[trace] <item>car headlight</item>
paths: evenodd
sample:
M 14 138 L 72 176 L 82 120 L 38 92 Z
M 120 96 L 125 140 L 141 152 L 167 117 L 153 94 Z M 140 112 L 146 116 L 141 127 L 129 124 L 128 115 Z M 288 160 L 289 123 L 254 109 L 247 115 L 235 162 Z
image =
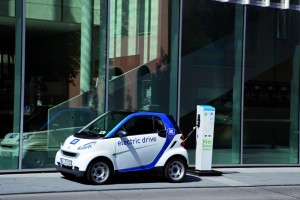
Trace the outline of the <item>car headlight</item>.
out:
M 93 142 L 86 144 L 79 147 L 78 150 L 84 150 L 93 148 L 95 146 L 96 142 Z
M 32 136 L 32 134 L 28 134 L 23 136 L 23 141 L 27 140 L 28 139 Z

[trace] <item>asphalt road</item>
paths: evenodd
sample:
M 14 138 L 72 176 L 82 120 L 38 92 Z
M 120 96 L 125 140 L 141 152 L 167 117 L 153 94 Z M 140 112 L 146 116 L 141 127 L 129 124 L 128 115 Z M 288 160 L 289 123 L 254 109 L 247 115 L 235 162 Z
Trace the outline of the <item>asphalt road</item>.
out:
M 279 167 L 277 168 L 229 168 L 215 169 L 222 172 L 222 176 L 199 176 L 193 173 L 188 173 L 183 183 L 168 183 L 162 177 L 152 176 L 125 176 L 117 177 L 108 184 L 104 185 L 90 185 L 83 181 L 77 179 L 71 180 L 65 178 L 57 172 L 47 173 L 0 174 L 0 200 L 11 199 L 17 199 L 24 200 L 29 199 L 33 200 L 38 199 L 62 199 L 66 200 L 70 199 L 74 200 L 81 199 L 128 199 L 132 200 L 141 199 L 153 199 L 157 200 L 162 199 L 166 200 L 170 199 L 174 200 L 179 199 L 197 200 L 206 199 L 214 200 L 223 199 L 228 199 L 232 200 L 239 199 L 257 199 L 261 200 L 276 199 L 280 200 L 293 199 L 300 199 L 300 167 L 289 168 Z
M 117 200 L 121 199 L 128 200 L 141 200 L 139 199 L 148 200 L 182 200 L 186 199 L 191 200 L 291 200 L 300 199 L 300 186 L 267 186 L 263 187 L 235 187 L 213 188 L 197 188 L 165 189 L 153 189 L 131 190 L 123 190 L 101 191 L 92 191 L 70 192 L 49 193 L 31 194 L 24 194 L 0 196 L 0 200 L 45 200 L 56 199 L 71 200 L 94 199 Z

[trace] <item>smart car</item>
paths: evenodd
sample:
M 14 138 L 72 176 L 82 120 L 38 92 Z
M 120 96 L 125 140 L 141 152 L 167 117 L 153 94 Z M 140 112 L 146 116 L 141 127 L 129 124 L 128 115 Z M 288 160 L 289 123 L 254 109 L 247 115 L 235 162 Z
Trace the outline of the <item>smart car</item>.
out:
M 107 183 L 112 176 L 119 173 L 155 171 L 160 173 L 170 182 L 183 182 L 189 162 L 187 151 L 184 147 L 184 138 L 180 130 L 172 116 L 163 113 L 151 112 L 111 111 L 100 116 L 83 128 L 77 133 L 67 138 L 60 150 L 56 153 L 55 164 L 57 169 L 63 175 L 67 177 L 74 176 L 85 178 L 90 184 L 102 184 Z

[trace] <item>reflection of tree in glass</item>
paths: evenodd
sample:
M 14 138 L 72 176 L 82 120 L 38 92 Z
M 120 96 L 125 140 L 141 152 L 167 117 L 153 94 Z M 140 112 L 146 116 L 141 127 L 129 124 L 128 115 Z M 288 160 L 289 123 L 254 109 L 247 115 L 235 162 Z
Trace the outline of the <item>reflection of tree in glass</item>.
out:
M 26 68 L 28 72 L 25 74 L 31 77 L 36 76 L 41 76 L 44 80 L 48 82 L 55 81 L 65 81 L 69 83 L 75 84 L 74 80 L 79 73 L 80 67 L 80 31 L 76 31 L 61 35 L 53 35 L 49 37 L 36 40 L 28 44 L 29 51 L 27 51 L 28 55 L 27 58 Z

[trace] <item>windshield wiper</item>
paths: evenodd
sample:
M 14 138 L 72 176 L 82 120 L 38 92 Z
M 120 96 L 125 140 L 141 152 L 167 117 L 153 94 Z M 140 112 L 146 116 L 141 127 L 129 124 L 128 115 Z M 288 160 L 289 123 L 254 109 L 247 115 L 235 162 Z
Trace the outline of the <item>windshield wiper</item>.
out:
M 75 137 L 86 138 L 100 138 L 104 136 L 100 135 L 97 133 L 90 131 L 81 131 L 83 132 L 75 133 L 74 135 Z

